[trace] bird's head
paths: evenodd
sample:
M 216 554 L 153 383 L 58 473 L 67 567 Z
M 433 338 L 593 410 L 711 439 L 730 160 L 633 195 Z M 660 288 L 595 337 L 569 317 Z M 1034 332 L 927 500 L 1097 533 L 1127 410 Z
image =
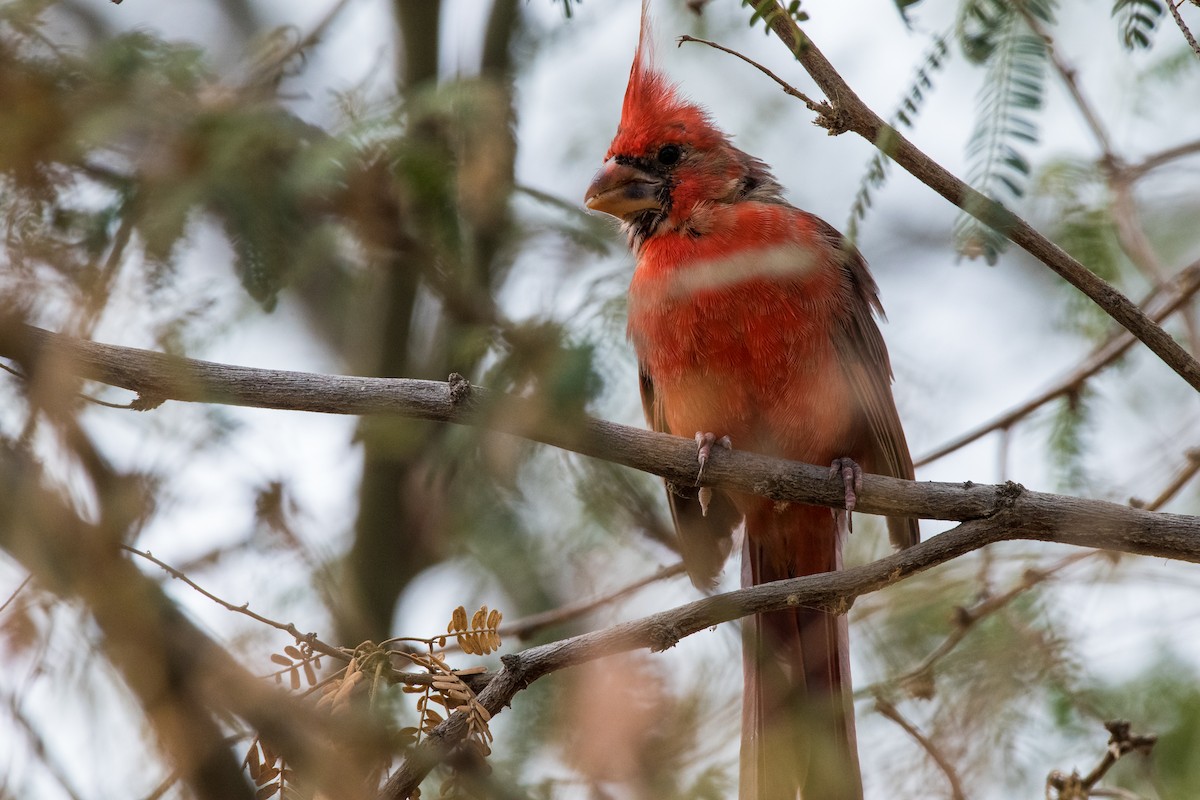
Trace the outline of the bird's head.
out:
M 601 168 L 589 186 L 585 200 L 587 207 L 620 218 L 635 247 L 648 238 L 666 231 L 704 232 L 708 207 L 749 198 L 779 203 L 779 187 L 763 163 L 735 148 L 702 107 L 683 98 L 676 87 L 653 65 L 649 19 L 644 1 L 640 36 L 624 99 L 620 124 Z

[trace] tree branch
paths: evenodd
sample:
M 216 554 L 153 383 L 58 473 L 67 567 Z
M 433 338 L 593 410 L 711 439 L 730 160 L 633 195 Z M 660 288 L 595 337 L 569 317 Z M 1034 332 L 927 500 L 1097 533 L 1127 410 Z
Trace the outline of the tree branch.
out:
M 889 701 L 882 697 L 877 697 L 875 705 L 876 710 L 884 717 L 894 722 L 921 746 L 944 774 L 950 786 L 952 800 L 965 800 L 965 795 L 963 791 L 961 781 L 953 764 L 929 738 L 921 732 L 917 726 L 901 714 L 899 710 Z
M 833 134 L 852 130 L 874 145 L 916 178 L 952 203 L 1009 238 L 1081 291 L 1135 336 L 1195 389 L 1200 390 L 1200 363 L 1124 295 L 1072 257 L 1007 208 L 972 188 L 927 156 L 894 128 L 887 124 L 861 100 L 793 19 L 775 1 L 773 10 L 762 15 L 771 29 L 787 47 L 829 99 L 831 108 L 816 120 Z
M 584 416 L 572 420 L 548 416 L 542 403 L 473 387 L 458 375 L 450 383 L 396 378 L 369 378 L 262 369 L 207 362 L 138 349 L 77 340 L 30 326 L 0 324 L 0 356 L 17 359 L 35 382 L 41 369 L 54 368 L 82 377 L 125 388 L 150 398 L 341 414 L 388 414 L 481 427 L 518 436 L 654 474 L 681 483 L 695 482 L 695 442 Z M 867 474 L 857 509 L 866 513 L 948 520 L 1002 520 L 1010 527 L 1008 538 L 1037 539 L 1189 561 L 1200 561 L 1200 518 L 1154 513 L 1101 501 L 1029 491 L 1015 483 L 993 486 L 962 483 L 915 482 Z M 745 450 L 720 450 L 714 454 L 705 471 L 705 485 L 766 496 L 772 500 L 842 507 L 845 495 L 839 479 L 829 477 L 828 468 L 759 455 Z
M 1188 44 L 1195 54 L 1200 58 L 1200 45 L 1184 21 L 1178 7 L 1185 1 L 1183 0 L 1166 0 L 1167 5 L 1175 22 L 1183 35 Z

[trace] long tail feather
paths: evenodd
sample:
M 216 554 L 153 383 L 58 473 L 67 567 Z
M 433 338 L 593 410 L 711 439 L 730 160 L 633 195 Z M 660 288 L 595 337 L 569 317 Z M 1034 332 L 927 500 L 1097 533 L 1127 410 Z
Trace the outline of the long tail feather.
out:
M 850 687 L 848 632 L 845 617 L 814 610 L 802 609 L 760 615 L 745 622 L 743 629 L 745 679 L 740 794 L 742 800 L 862 800 Z M 836 526 L 828 510 L 796 506 L 779 513 L 768 507 L 762 513 L 749 515 L 743 553 L 743 585 L 747 586 L 841 568 L 841 548 Z

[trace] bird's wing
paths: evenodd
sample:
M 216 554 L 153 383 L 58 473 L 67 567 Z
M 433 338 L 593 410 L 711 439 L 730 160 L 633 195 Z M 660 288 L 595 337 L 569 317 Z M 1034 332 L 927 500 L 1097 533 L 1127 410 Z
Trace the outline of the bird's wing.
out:
M 668 502 L 678 539 L 680 553 L 692 581 L 697 588 L 708 591 L 713 588 L 731 549 L 731 535 L 742 516 L 722 492 L 714 492 L 705 515 L 697 498 L 698 489 L 693 486 L 682 486 L 666 481 Z M 639 368 L 640 388 L 643 408 L 647 422 L 654 431 L 670 433 L 665 422 L 661 403 L 656 402 L 653 381 L 644 369 Z
M 891 390 L 892 372 L 887 350 L 873 314 L 884 316 L 876 284 L 862 256 L 831 226 L 821 221 L 818 228 L 842 258 L 841 268 L 847 279 L 851 295 L 834 336 L 840 358 L 871 432 L 870 451 L 873 459 L 869 469 L 884 475 L 910 480 L 914 479 L 914 467 Z M 915 518 L 888 518 L 890 539 L 897 548 L 909 547 L 919 542 L 919 528 Z

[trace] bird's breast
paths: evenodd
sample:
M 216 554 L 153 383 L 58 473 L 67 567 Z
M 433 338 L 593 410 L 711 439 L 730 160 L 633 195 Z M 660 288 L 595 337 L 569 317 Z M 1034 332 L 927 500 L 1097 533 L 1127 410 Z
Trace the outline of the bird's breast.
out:
M 832 332 L 841 303 L 840 271 L 825 251 L 801 242 L 765 243 L 720 247 L 679 237 L 680 242 L 648 242 L 641 255 L 630 289 L 628 330 L 644 370 L 651 377 L 669 432 L 688 437 L 701 430 L 731 437 L 735 446 L 809 461 L 827 458 L 825 452 L 845 436 L 853 416 L 849 385 L 837 361 Z

